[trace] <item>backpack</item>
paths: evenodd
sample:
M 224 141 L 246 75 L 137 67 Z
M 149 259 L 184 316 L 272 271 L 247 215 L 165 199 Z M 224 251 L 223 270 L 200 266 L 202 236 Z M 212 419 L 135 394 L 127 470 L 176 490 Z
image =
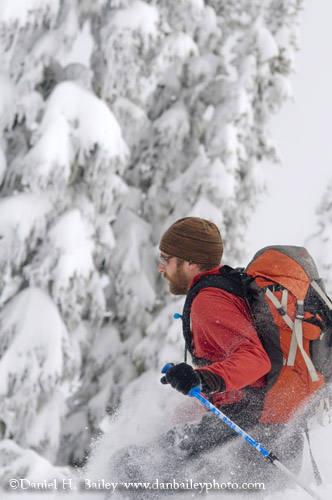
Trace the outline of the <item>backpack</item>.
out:
M 228 266 L 219 267 L 219 274 L 202 274 L 188 292 L 183 311 L 183 331 L 187 350 L 193 355 L 193 350 L 190 317 L 192 303 L 199 291 L 206 287 L 220 288 L 244 299 L 248 307 L 253 324 L 271 361 L 271 369 L 266 378 L 265 396 L 263 409 L 260 419 L 261 423 L 284 423 L 289 420 L 312 399 L 317 391 L 332 380 L 332 302 L 326 294 L 324 285 L 318 274 L 314 261 L 305 248 L 293 246 L 271 246 L 259 250 L 245 269 L 233 269 Z M 204 360 L 194 360 L 201 366 L 208 363 Z

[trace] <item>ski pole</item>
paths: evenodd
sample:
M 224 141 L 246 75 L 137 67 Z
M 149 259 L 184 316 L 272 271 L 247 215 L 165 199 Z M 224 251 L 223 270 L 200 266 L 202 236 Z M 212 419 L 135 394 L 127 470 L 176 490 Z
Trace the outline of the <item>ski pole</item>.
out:
M 226 424 L 247 441 L 252 446 L 275 466 L 283 472 L 316 500 L 323 500 L 319 495 L 308 486 L 299 478 L 280 462 L 274 454 L 263 447 L 260 443 L 256 441 L 234 422 L 212 404 L 201 394 L 201 388 L 198 386 L 190 390 L 188 394 L 190 397 L 194 397 L 200 401 L 211 411 Z M 167 370 L 173 366 L 173 363 L 168 363 L 162 368 L 162 373 L 166 373 Z

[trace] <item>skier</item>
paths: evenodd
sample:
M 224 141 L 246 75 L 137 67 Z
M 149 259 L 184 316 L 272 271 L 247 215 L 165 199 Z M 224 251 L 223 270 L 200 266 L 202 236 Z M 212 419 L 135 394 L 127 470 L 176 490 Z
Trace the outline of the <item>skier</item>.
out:
M 294 473 L 298 473 L 302 462 L 303 438 L 302 431 L 295 418 L 290 424 L 264 424 L 260 422 L 266 391 L 266 374 L 271 370 L 271 363 L 254 327 L 245 300 L 219 288 L 207 287 L 200 290 L 191 305 L 191 338 L 186 338 L 186 346 L 190 348 L 194 368 L 186 362 L 173 365 L 161 379 L 162 384 L 168 384 L 185 395 L 194 387 L 198 386 L 224 414 L 269 449 L 273 450 L 281 461 Z M 111 458 L 112 478 L 125 477 L 127 481 L 148 481 L 155 477 L 165 481 L 175 480 L 180 482 L 189 477 L 199 481 L 211 481 L 217 478 L 222 481 L 263 481 L 266 487 L 286 481 L 270 463 L 211 412 L 206 411 L 200 420 L 176 424 L 171 430 L 143 445 L 129 446 Z M 218 274 L 223 250 L 223 243 L 219 230 L 212 222 L 196 217 L 188 217 L 177 221 L 163 234 L 160 243 L 160 261 L 158 270 L 168 282 L 170 291 L 173 295 L 186 295 L 201 276 Z M 136 492 L 137 496 L 146 499 L 147 492 Z
M 253 326 L 247 306 L 243 299 L 218 288 L 208 287 L 199 291 L 191 306 L 191 337 L 186 339 L 186 346 L 190 345 L 194 368 L 190 364 L 180 363 L 171 367 L 161 379 L 162 384 L 168 384 L 185 395 L 194 387 L 198 386 L 222 412 L 241 427 L 260 439 L 262 443 L 276 450 L 280 458 L 295 473 L 299 471 L 302 460 L 303 438 L 302 432 L 290 425 L 260 423 L 265 395 L 265 376 L 271 369 L 270 360 L 263 347 Z M 167 229 L 160 241 L 160 261 L 158 270 L 168 282 L 170 291 L 174 295 L 186 295 L 194 283 L 204 275 L 218 274 L 223 250 L 223 243 L 219 230 L 212 222 L 196 217 L 187 217 L 177 221 Z M 236 435 L 232 429 L 220 423 L 212 413 L 206 413 L 198 424 L 189 424 L 176 431 L 176 446 L 191 457 L 220 446 Z M 249 449 L 250 461 L 257 459 Z

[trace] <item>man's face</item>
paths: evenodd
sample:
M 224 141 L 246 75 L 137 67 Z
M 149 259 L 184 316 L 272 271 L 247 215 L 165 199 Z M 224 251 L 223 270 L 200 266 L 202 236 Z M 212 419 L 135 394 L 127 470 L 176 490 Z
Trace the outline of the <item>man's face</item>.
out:
M 168 280 L 170 292 L 175 295 L 184 295 L 188 292 L 192 277 L 187 267 L 188 262 L 166 254 L 163 252 L 161 252 L 160 256 L 164 259 L 166 263 L 160 262 L 158 267 L 158 271 L 163 274 L 163 277 Z

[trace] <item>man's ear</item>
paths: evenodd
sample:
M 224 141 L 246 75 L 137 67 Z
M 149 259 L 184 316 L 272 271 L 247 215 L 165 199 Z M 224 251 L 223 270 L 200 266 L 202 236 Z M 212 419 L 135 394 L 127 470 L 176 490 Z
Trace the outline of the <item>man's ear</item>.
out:
M 201 273 L 201 272 L 199 264 L 191 262 L 190 261 L 188 266 L 190 271 L 192 272 L 196 272 L 197 274 Z

